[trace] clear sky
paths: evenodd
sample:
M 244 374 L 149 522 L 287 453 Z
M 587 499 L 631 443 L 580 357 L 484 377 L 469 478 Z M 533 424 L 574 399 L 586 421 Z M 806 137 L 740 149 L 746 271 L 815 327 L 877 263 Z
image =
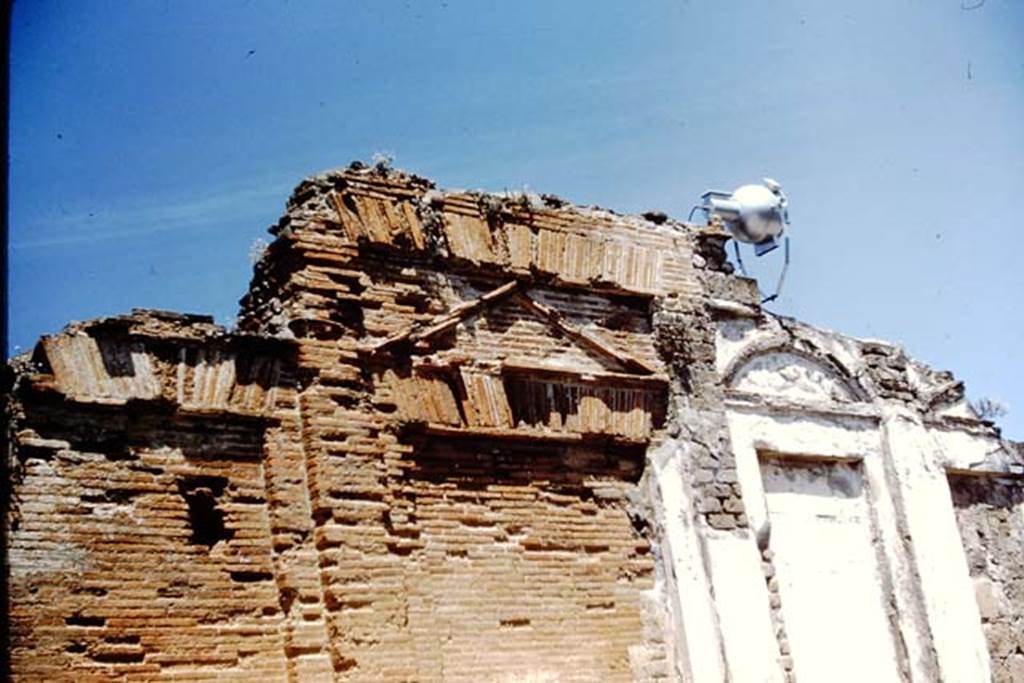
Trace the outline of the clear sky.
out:
M 11 21 L 9 353 L 30 347 L 39 335 L 58 331 L 66 322 L 147 307 L 211 313 L 229 323 L 249 282 L 251 245 L 279 215 L 292 185 L 307 175 L 381 152 L 393 155 L 396 165 L 451 187 L 548 192 L 630 213 L 656 208 L 683 218 L 705 188 L 729 189 L 768 175 L 781 181 L 791 203 L 793 258 L 786 291 L 773 310 L 850 334 L 899 341 L 916 357 L 954 372 L 968 383 L 969 396 L 1001 400 L 1010 410 L 1000 422 L 1008 436 L 1024 440 L 1024 266 L 1020 259 L 1024 219 L 1024 3 L 1013 0 L 816 1 L 504 2 L 481 0 L 425 2 L 187 1 L 107 2 L 18 1 Z M 774 255 L 755 265 L 767 288 L 780 265 Z

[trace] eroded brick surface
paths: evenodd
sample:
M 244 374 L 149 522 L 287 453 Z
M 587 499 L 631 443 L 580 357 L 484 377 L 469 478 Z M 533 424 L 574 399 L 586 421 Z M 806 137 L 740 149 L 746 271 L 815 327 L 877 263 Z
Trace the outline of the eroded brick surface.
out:
M 481 680 L 497 673 L 536 680 L 631 680 L 669 677 L 663 625 L 644 602 L 655 587 L 655 561 L 640 499 L 646 449 L 665 427 L 669 376 L 651 333 L 654 298 L 697 296 L 690 242 L 681 226 L 568 206 L 559 201 L 438 192 L 426 181 L 402 174 L 355 170 L 307 181 L 297 189 L 242 304 L 238 334 L 228 334 L 205 319 L 150 311 L 79 325 L 43 340 L 16 376 L 16 486 L 11 511 L 12 665 L 16 677 L 128 679 Z
M 204 321 L 190 328 L 180 319 L 173 339 L 140 327 L 159 321 L 140 314 L 109 324 L 82 327 L 43 342 L 18 389 L 17 456 L 13 464 L 14 489 L 8 529 L 12 661 L 15 677 L 33 680 L 104 678 L 116 672 L 126 677 L 197 677 L 232 671 L 240 678 L 284 674 L 281 607 L 275 583 L 263 461 L 264 436 L 278 398 L 294 391 L 282 368 L 290 354 L 263 340 L 210 338 L 213 328 Z

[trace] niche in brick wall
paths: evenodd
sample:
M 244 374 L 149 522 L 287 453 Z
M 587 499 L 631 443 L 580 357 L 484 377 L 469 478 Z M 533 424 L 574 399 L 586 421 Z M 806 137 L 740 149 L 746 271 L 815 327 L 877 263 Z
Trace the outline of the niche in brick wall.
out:
M 518 434 L 523 438 L 550 435 L 602 436 L 635 443 L 647 442 L 652 431 L 664 426 L 666 386 L 661 379 L 620 375 L 587 375 L 569 370 L 551 370 L 508 363 L 497 372 L 470 367 L 448 368 L 420 366 L 404 377 L 392 369 L 383 375 L 390 388 L 399 416 L 410 424 L 421 424 L 431 428 Z
M 232 539 L 234 532 L 226 527 L 223 510 L 219 508 L 220 499 L 227 485 L 227 479 L 219 476 L 196 476 L 184 478 L 178 481 L 178 488 L 188 507 L 188 515 L 191 532 L 190 540 L 193 544 L 204 545 L 211 549 L 218 542 Z
M 586 434 L 602 434 L 639 442 L 649 439 L 652 429 L 663 427 L 665 402 L 664 398 L 665 388 L 661 382 L 640 382 L 619 377 L 607 378 L 596 376 L 568 375 L 564 373 L 533 374 L 506 367 L 503 379 L 504 394 L 508 399 L 513 424 L 531 429 Z

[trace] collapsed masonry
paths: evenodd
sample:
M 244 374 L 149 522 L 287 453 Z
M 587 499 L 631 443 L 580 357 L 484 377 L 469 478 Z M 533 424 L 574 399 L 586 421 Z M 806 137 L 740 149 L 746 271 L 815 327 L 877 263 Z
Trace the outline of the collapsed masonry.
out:
M 150 311 L 70 326 L 12 364 L 7 539 L 11 669 L 15 680 L 402 680 L 975 681 L 1024 679 L 1024 583 L 1021 454 L 967 408 L 960 382 L 908 359 L 898 347 L 844 337 L 762 312 L 754 282 L 731 275 L 720 228 L 680 224 L 657 213 L 631 218 L 541 197 L 442 192 L 418 176 L 357 166 L 299 184 L 242 302 L 237 332 L 227 332 L 205 317 Z

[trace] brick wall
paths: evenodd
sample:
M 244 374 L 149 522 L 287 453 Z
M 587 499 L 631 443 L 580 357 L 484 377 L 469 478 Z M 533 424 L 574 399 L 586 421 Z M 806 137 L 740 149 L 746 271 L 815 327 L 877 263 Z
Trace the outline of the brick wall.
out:
M 1024 676 L 1024 548 L 1020 545 L 1024 534 L 1024 488 L 1018 480 L 999 480 L 968 475 L 950 475 L 950 485 L 959 526 L 965 550 L 991 659 L 993 680 L 1001 683 L 1021 680 Z
M 154 340 L 124 319 L 113 326 L 80 329 L 44 341 L 17 391 L 17 454 L 12 466 L 13 492 L 8 518 L 9 601 L 12 669 L 16 679 L 211 678 L 232 674 L 239 680 L 284 675 L 281 608 L 275 584 L 262 452 L 269 412 L 250 408 L 270 402 L 269 393 L 287 390 L 287 381 L 275 369 L 286 352 L 269 357 L 243 342 L 201 341 L 202 331 L 182 329 L 193 338 Z
M 720 225 L 686 226 L 655 212 L 636 217 L 569 205 L 556 197 L 441 191 L 417 176 L 359 165 L 304 181 L 295 190 L 241 302 L 238 329 L 228 333 L 206 317 L 152 311 L 72 325 L 8 367 L 5 407 L 11 418 L 5 519 L 13 680 L 650 680 L 759 675 L 792 678 L 795 663 L 781 618 L 778 566 L 762 527 L 755 539 L 747 516 L 761 514 L 740 488 L 718 351 L 736 348 L 742 335 L 716 340 L 716 328 L 738 316 L 753 328 L 791 325 L 760 312 L 756 283 L 731 275 Z M 951 484 L 997 680 L 1016 680 L 1022 673 L 1019 485 L 954 476 Z M 878 405 L 930 414 L 962 399 L 962 384 L 913 362 L 893 346 L 839 340 L 835 348 L 864 347 L 857 375 Z M 969 414 L 957 412 L 949 423 L 981 429 Z
M 641 595 L 653 588 L 654 566 L 649 541 L 629 517 L 644 464 L 645 446 L 664 424 L 667 379 L 651 338 L 651 301 L 658 292 L 689 293 L 690 250 L 683 233 L 602 212 L 461 193 L 440 194 L 416 178 L 357 171 L 315 180 L 299 188 L 243 304 L 242 329 L 296 337 L 304 388 L 299 399 L 300 422 L 333 673 L 357 679 L 475 680 L 495 671 L 564 679 L 632 679 L 638 670 L 667 675 L 660 625 L 644 624 Z
M 16 487 L 11 519 L 13 666 L 15 677 L 348 680 L 479 680 L 496 673 L 545 680 L 634 680 L 671 676 L 641 479 L 647 451 L 665 430 L 670 378 L 652 333 L 656 299 L 697 297 L 691 240 L 682 225 L 568 206 L 559 199 L 437 192 L 428 181 L 402 174 L 357 169 L 309 180 L 298 187 L 242 302 L 238 334 L 227 334 L 204 318 L 152 312 L 80 325 L 43 340 L 16 375 Z

